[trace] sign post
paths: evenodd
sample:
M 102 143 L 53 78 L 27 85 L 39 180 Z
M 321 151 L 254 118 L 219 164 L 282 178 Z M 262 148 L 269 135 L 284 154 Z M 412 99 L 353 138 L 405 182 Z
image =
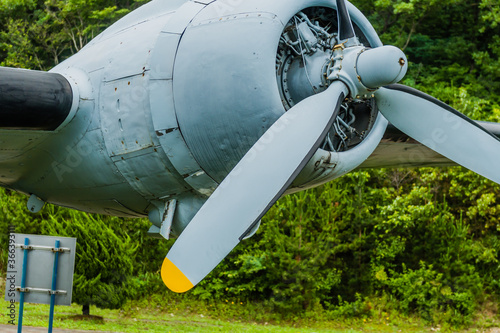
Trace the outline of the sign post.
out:
M 55 302 L 55 298 L 56 294 L 55 293 L 56 289 L 57 277 L 58 263 L 60 244 L 60 240 L 56 240 L 55 243 L 55 251 L 54 262 L 52 279 L 51 298 L 50 306 L 49 319 L 49 326 L 48 333 L 52 333 L 53 319 Z
M 29 238 L 25 238 L 24 241 L 25 248 L 23 252 L 22 276 L 21 285 L 21 289 L 25 289 L 26 282 L 27 268 L 27 262 L 28 250 L 27 248 L 29 244 Z M 24 305 L 24 292 L 21 292 L 20 298 L 19 313 L 18 329 L 18 333 L 22 333 L 22 324 Z M 17 287 L 16 285 L 16 289 L 17 291 Z

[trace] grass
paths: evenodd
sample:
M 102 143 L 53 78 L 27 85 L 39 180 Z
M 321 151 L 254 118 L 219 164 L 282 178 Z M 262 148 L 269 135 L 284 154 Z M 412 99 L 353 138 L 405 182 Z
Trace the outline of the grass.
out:
M 54 328 L 84 330 L 106 332 L 221 332 L 284 332 L 306 333 L 319 332 L 346 333 L 375 332 L 476 332 L 500 332 L 493 329 L 500 326 L 497 316 L 484 314 L 478 319 L 473 328 L 458 330 L 441 327 L 429 327 L 421 319 L 383 311 L 375 311 L 370 318 L 341 318 L 337 320 L 323 319 L 319 316 L 309 316 L 315 319 L 299 319 L 283 321 L 262 309 L 259 305 L 228 300 L 224 302 L 215 303 L 194 301 L 187 298 L 173 298 L 169 292 L 163 295 L 157 295 L 138 301 L 129 301 L 121 310 L 108 310 L 91 307 L 91 317 L 81 316 L 81 306 L 74 304 L 70 306 L 55 306 Z M 23 326 L 48 327 L 49 305 L 25 304 Z M 7 311 L 8 302 L 4 300 L 4 282 L 0 279 L 1 296 L 0 305 L 0 324 L 7 324 L 9 319 Z
M 185 315 L 182 310 L 175 310 L 169 313 L 162 309 L 139 307 L 127 311 L 121 310 L 104 310 L 91 307 L 92 317 L 81 316 L 81 306 L 73 305 L 69 307 L 58 306 L 55 311 L 54 320 L 54 328 L 104 331 L 109 332 L 193 332 L 281 332 L 285 333 L 292 332 L 330 332 L 355 333 L 368 331 L 373 332 L 428 332 L 430 328 L 420 327 L 416 325 L 406 325 L 402 328 L 390 324 L 376 323 L 365 324 L 361 321 L 353 321 L 349 323 L 333 322 L 328 322 L 309 324 L 305 322 L 291 322 L 276 324 L 249 322 L 242 322 L 238 320 L 222 320 L 202 313 Z M 27 326 L 48 327 L 49 305 L 25 304 L 23 324 Z M 5 313 L 0 313 L 0 323 L 6 324 L 9 319 Z M 0 307 L 5 309 L 8 302 L 2 301 Z M 347 327 L 352 325 L 352 329 Z

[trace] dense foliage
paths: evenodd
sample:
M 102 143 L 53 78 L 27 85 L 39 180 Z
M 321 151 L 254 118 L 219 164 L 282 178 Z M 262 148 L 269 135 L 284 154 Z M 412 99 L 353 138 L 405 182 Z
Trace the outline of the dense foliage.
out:
M 13 230 L 20 233 L 50 235 L 77 238 L 77 244 L 75 270 L 73 285 L 73 301 L 83 306 L 83 314 L 89 314 L 89 306 L 94 305 L 104 308 L 119 308 L 133 295 L 132 280 L 133 266 L 138 243 L 132 240 L 122 227 L 123 222 L 119 219 L 111 217 L 103 218 L 49 205 L 43 212 L 37 215 L 30 214 L 26 208 L 25 197 L 2 192 L 0 198 L 2 205 L 0 212 L 0 222 L 1 230 Z M 0 244 L 6 244 L 7 233 L 1 232 Z M 0 265 L 4 271 L 5 258 L 1 258 Z
M 383 304 L 384 309 L 416 314 L 432 322 L 465 323 L 489 300 L 497 300 L 500 295 L 500 221 L 499 186 L 461 168 L 358 171 L 319 188 L 282 198 L 266 215 L 257 234 L 237 247 L 226 260 L 186 297 L 215 301 L 257 301 L 287 316 L 300 316 L 322 312 L 335 316 L 369 316 Z M 368 16 L 384 42 L 402 47 L 410 60 L 410 69 L 404 83 L 418 88 L 446 102 L 474 119 L 500 121 L 500 98 L 496 93 L 500 87 L 500 0 L 355 0 L 354 4 Z M 112 21 L 137 6 L 142 1 L 2 0 L 0 4 L 0 61 L 2 65 L 39 69 L 47 69 L 76 51 Z M 165 294 L 157 272 L 171 242 L 147 239 L 148 221 L 94 216 L 48 207 L 39 215 L 30 215 L 23 209 L 25 197 L 10 193 L 1 193 L 0 228 L 1 244 L 5 244 L 5 233 L 10 222 L 18 232 L 54 233 L 53 225 L 62 225 L 65 234 L 77 233 L 89 251 L 87 255 L 106 243 L 124 242 L 113 250 L 110 261 L 98 263 L 110 271 L 123 269 L 135 277 L 118 281 L 125 290 L 109 306 L 118 306 L 123 298 L 146 296 L 154 292 Z M 81 282 L 91 284 L 98 275 L 93 267 Z M 133 272 L 130 261 L 116 262 L 116 256 L 127 257 L 133 262 Z M 91 230 L 81 230 L 81 225 L 93 226 Z
M 47 70 L 77 51 L 106 27 L 128 12 L 146 1 L 136 0 L 115 1 L 111 0 L 95 0 L 91 1 L 77 0 L 1 0 L 0 5 L 0 62 L 2 66 L 19 67 L 23 68 Z

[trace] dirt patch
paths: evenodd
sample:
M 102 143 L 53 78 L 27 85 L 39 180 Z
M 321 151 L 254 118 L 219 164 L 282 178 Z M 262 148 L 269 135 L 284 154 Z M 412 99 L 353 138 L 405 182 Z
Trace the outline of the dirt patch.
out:
M 102 316 L 88 315 L 69 315 L 62 318 L 69 319 L 75 321 L 88 321 L 101 324 L 104 324 L 104 319 Z

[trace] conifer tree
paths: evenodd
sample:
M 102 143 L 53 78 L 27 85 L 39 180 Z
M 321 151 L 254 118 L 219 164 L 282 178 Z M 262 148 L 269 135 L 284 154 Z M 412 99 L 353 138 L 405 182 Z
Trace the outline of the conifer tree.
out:
M 133 295 L 133 289 L 130 285 L 133 267 L 135 248 L 130 238 L 118 225 L 122 221 L 117 218 L 86 214 L 68 210 L 61 210 L 48 207 L 47 219 L 42 228 L 42 234 L 58 235 L 77 238 L 75 270 L 73 285 L 73 302 L 82 305 L 82 312 L 85 316 L 90 314 L 90 305 L 94 305 L 100 308 L 116 309 L 121 307 L 129 296 Z

